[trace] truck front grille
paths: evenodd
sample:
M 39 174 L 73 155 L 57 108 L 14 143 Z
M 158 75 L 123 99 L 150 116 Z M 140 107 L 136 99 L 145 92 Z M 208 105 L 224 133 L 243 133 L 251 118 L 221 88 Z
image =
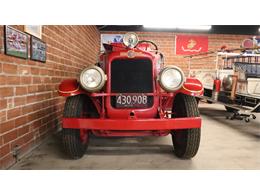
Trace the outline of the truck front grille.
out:
M 152 62 L 148 59 L 117 59 L 112 61 L 111 66 L 111 92 L 114 93 L 152 93 L 153 91 L 153 73 Z M 153 104 L 153 97 L 149 96 L 148 99 L 148 107 L 151 107 Z M 115 106 L 115 97 L 111 97 L 111 104 L 114 108 Z

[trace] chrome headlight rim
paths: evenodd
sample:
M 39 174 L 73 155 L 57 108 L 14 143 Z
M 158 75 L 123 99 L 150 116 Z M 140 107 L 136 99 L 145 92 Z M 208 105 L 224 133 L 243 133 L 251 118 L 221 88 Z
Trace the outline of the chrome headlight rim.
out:
M 104 86 L 107 79 L 107 77 L 104 72 L 100 67 L 92 65 L 93 66 L 90 66 L 86 68 L 81 72 L 80 77 L 80 83 L 81 87 L 89 92 L 96 92 L 101 90 Z M 94 87 L 90 87 L 84 83 L 84 77 L 87 75 L 85 75 L 87 71 L 89 71 L 90 70 L 94 70 L 98 72 L 100 76 L 100 81 L 98 85 Z
M 126 33 L 123 37 L 123 43 L 126 47 L 131 48 L 137 47 L 136 46 L 139 42 L 139 40 L 138 35 L 134 32 L 130 32 Z M 131 44 L 129 44 L 129 37 L 131 36 L 135 37 L 135 41 L 134 39 L 135 42 Z
M 185 81 L 185 76 L 182 70 L 178 67 L 173 65 L 168 65 L 170 66 L 165 67 L 159 72 L 158 79 L 159 84 L 161 88 L 168 92 L 174 92 L 180 89 L 183 85 Z M 165 72 L 172 69 L 176 70 L 180 73 L 181 79 L 180 83 L 175 87 L 170 87 L 164 84 L 166 83 L 163 83 L 163 79 L 162 78 Z

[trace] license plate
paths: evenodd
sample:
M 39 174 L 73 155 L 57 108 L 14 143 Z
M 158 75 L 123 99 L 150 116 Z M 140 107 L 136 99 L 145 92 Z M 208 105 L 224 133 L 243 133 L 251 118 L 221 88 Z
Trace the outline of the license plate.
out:
M 145 95 L 141 94 L 121 94 L 117 96 L 116 97 L 116 107 L 119 108 L 146 108 L 148 105 L 148 97 Z

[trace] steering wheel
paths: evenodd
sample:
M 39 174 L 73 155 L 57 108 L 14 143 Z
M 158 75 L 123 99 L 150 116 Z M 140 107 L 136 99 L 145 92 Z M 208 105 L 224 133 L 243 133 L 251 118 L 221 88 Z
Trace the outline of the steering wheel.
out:
M 152 41 L 144 40 L 140 40 L 142 41 L 139 41 L 137 45 L 141 43 L 148 43 L 154 46 L 156 53 L 157 55 L 158 51 L 158 46 Z

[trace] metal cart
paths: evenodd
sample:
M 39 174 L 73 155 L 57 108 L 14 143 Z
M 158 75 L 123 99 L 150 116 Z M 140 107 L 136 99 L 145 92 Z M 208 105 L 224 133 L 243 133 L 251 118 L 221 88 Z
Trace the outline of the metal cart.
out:
M 231 119 L 240 119 L 249 122 L 250 118 L 255 119 L 256 117 L 254 113 L 260 113 L 260 54 L 255 53 L 254 50 L 245 50 L 241 52 L 242 49 L 233 49 L 235 50 L 223 51 L 209 52 L 186 56 L 184 58 L 188 58 L 189 76 L 195 77 L 201 81 L 204 87 L 204 92 L 203 96 L 197 96 L 200 100 L 204 100 L 209 103 L 216 103 L 224 105 L 227 111 L 231 113 L 227 118 Z M 195 67 L 205 67 L 203 69 Z

